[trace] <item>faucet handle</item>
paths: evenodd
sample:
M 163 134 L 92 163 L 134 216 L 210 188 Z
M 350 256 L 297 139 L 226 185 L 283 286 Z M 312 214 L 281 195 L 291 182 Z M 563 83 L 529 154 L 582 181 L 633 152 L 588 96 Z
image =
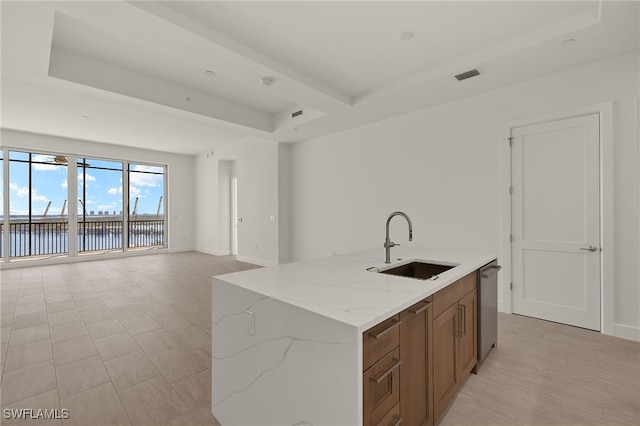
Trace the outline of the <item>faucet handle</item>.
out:
M 389 248 L 401 245 L 399 244 L 397 244 L 389 240 L 386 240 L 384 246 L 385 248 Z

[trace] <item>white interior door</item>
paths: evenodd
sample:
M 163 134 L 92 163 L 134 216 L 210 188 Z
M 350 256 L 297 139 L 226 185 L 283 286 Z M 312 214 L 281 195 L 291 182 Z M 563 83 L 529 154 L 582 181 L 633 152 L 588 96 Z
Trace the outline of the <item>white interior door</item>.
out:
M 512 312 L 600 331 L 601 292 L 600 255 L 599 132 L 599 114 L 582 116 L 512 129 L 512 236 L 513 311 Z

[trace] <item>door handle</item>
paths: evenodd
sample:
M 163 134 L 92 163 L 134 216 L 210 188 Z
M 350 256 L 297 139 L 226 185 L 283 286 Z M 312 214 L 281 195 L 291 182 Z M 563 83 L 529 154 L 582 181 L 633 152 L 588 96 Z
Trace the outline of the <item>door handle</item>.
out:
M 583 250 L 591 252 L 594 252 L 598 249 L 594 246 L 590 245 L 591 246 L 579 248 L 581 249 L 579 250 Z

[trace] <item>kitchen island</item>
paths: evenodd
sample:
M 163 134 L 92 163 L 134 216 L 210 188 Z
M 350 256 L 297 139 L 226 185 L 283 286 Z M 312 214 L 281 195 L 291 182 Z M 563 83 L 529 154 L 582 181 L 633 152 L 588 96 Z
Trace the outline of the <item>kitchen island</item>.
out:
M 213 277 L 212 308 L 212 413 L 224 425 L 363 425 L 363 332 L 377 325 L 465 277 L 496 258 L 492 255 L 449 253 L 411 247 L 393 248 L 391 263 L 396 266 L 415 259 L 455 266 L 437 276 L 435 280 L 420 280 L 374 272 L 385 267 L 383 249 L 375 249 Z

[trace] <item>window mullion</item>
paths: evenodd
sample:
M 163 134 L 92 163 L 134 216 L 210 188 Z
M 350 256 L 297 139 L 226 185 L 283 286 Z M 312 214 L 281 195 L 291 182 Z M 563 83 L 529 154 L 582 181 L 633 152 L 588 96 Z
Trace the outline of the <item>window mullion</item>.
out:
M 3 202 L 3 257 L 5 262 L 9 262 L 10 256 L 10 212 L 9 208 L 10 204 L 10 193 L 9 170 L 10 165 L 9 160 L 9 150 L 4 148 L 0 148 L 3 149 L 3 195 L 4 193 Z
M 129 201 L 129 162 L 125 161 L 123 164 L 122 188 L 123 216 L 123 230 L 122 234 L 123 240 L 123 250 L 124 252 L 128 251 L 129 247 L 129 208 L 130 210 Z
M 68 156 L 68 177 L 67 179 L 68 183 L 67 187 L 68 191 L 67 195 L 68 203 L 68 220 L 69 238 L 68 253 L 69 257 L 76 257 L 78 254 L 78 214 L 77 216 L 78 203 L 77 156 Z

